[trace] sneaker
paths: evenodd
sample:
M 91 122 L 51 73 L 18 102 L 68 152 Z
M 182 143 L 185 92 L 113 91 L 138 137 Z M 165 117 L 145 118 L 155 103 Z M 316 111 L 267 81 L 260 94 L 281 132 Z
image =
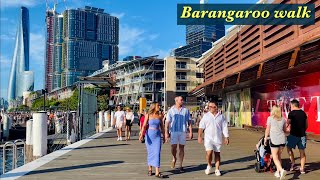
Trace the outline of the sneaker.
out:
M 121 138 L 117 138 L 117 141 L 121 140 L 119 139 Z
M 216 169 L 215 172 L 216 177 L 217 176 L 221 176 L 221 174 L 220 170 Z
M 280 173 L 280 179 L 285 179 L 285 177 L 287 173 L 283 168 Z
M 119 141 L 122 141 L 122 137 L 120 137 Z
M 211 173 L 212 167 L 211 166 L 207 166 L 206 171 L 205 169 L 205 174 L 208 175 Z
M 304 169 L 300 168 L 300 172 L 301 174 L 305 174 L 306 173 Z
M 275 177 L 280 178 L 280 174 L 277 170 L 274 175 Z

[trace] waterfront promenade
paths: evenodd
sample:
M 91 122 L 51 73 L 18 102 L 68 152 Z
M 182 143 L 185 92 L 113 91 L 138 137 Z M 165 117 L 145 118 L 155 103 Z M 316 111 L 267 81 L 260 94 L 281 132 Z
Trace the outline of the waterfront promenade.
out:
M 74 144 L 61 150 L 46 156 L 36 161 L 32 162 L 34 164 L 19 168 L 1 177 L 1 179 L 12 179 L 31 180 L 40 179 L 45 180 L 57 179 L 64 180 L 77 179 L 75 180 L 86 179 L 102 180 L 111 179 L 155 179 L 155 177 L 147 177 L 146 154 L 145 145 L 141 143 L 137 140 L 138 136 L 134 136 L 131 141 L 116 141 L 116 134 L 115 130 L 108 130 L 108 132 L 100 133 L 89 139 Z M 204 171 L 206 167 L 204 149 L 203 145 L 199 145 L 196 139 L 187 142 L 184 166 L 186 173 L 180 173 L 176 170 L 170 168 L 171 157 L 170 154 L 170 144 L 163 144 L 161 163 L 161 171 L 170 179 L 276 179 L 270 172 L 262 173 L 256 173 L 254 170 L 255 157 L 253 152 L 256 142 L 264 135 L 260 132 L 249 131 L 235 128 L 230 128 L 230 145 L 222 147 L 222 166 L 221 164 L 222 177 L 217 177 L 213 174 L 209 175 L 205 175 Z M 306 174 L 302 175 L 299 173 L 288 172 L 287 179 L 318 179 L 320 176 L 320 143 L 308 142 L 307 147 L 307 157 Z M 284 163 L 288 162 L 288 157 L 286 152 L 284 152 Z M 137 135 L 137 130 L 135 125 L 134 135 Z M 29 172 L 32 167 L 38 167 Z M 196 132 L 193 137 L 197 137 Z

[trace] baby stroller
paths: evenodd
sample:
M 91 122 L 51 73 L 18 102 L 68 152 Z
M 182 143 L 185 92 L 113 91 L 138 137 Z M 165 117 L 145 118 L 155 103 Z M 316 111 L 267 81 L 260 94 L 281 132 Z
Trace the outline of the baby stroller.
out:
M 272 173 L 274 172 L 275 168 L 275 166 L 272 158 L 271 151 L 270 143 L 270 139 L 268 136 L 267 142 L 267 146 L 264 146 L 264 137 L 262 137 L 256 146 L 256 150 L 254 150 L 255 155 L 257 163 L 256 161 L 255 166 L 255 170 L 257 173 L 269 171 Z

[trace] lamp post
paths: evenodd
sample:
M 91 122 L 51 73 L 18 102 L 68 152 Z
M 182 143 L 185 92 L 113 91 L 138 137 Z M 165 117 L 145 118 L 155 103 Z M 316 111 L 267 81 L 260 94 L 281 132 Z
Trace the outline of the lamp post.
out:
M 46 111 L 46 107 L 45 100 L 46 100 L 45 96 L 47 92 L 47 89 L 42 89 L 42 93 L 44 98 L 43 99 L 43 111 Z

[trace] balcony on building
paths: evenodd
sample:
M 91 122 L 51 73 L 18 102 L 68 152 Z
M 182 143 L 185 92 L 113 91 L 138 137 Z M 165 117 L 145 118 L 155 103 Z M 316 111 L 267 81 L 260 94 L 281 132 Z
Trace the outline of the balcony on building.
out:
M 190 79 L 185 75 L 177 75 L 176 77 L 176 81 L 187 81 Z
M 176 89 L 177 92 L 188 92 L 188 87 L 186 86 L 177 86 Z

